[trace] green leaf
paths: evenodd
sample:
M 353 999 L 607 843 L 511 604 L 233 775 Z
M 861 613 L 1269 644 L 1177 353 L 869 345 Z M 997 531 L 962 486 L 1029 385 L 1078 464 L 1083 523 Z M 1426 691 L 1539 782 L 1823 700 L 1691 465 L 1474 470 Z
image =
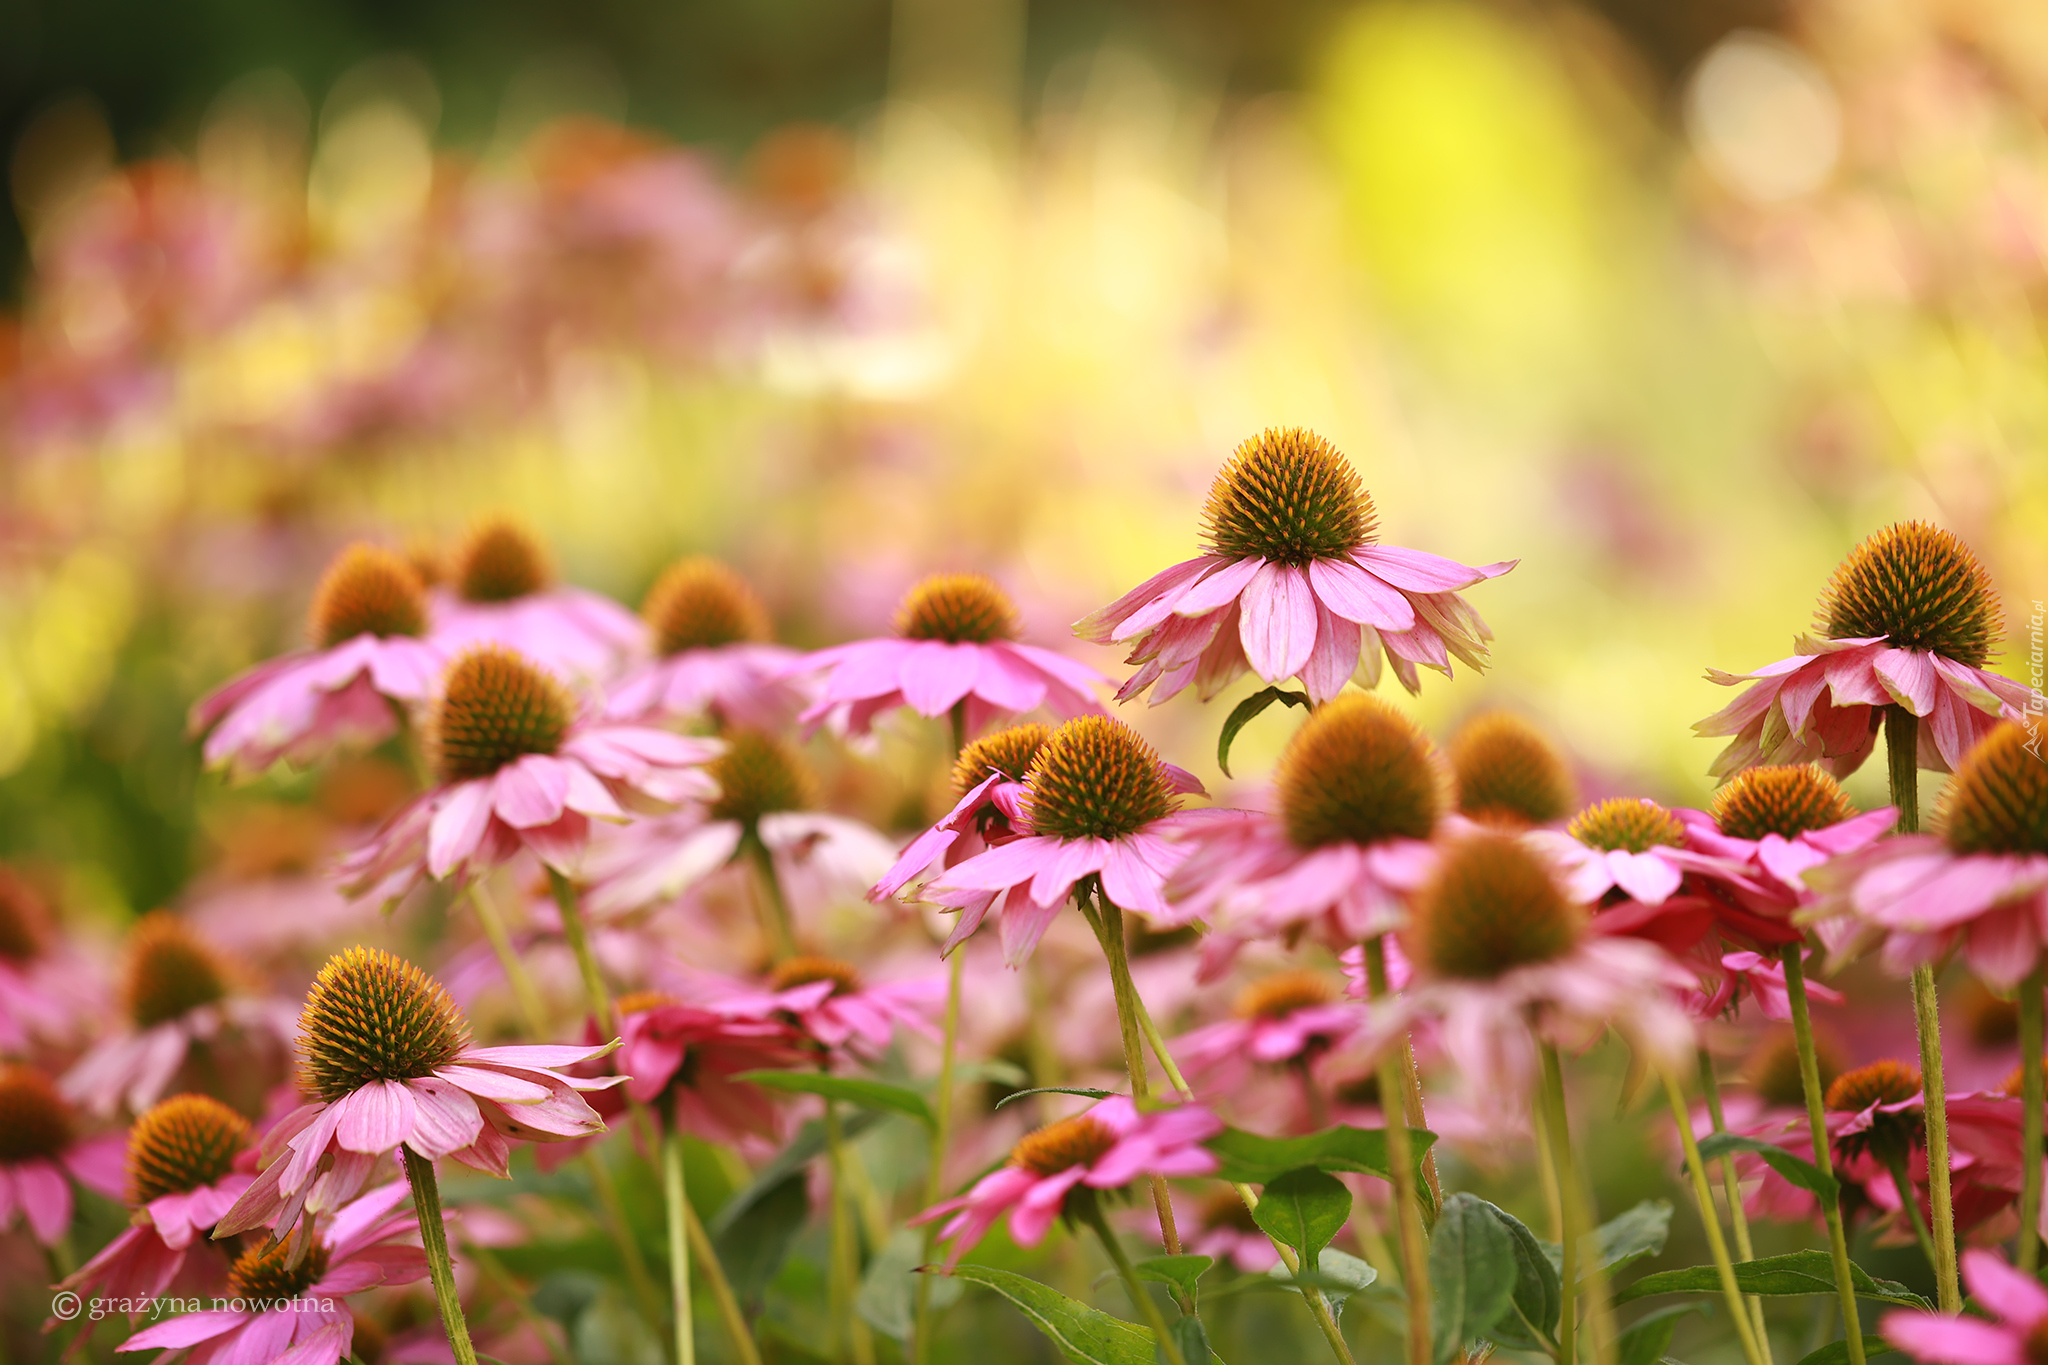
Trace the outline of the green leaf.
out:
M 1829 1253 L 1814 1249 L 1735 1264 L 1734 1269 L 1739 1289 L 1745 1294 L 1773 1296 L 1833 1294 L 1837 1292 Z M 1647 1296 L 1666 1293 L 1721 1293 L 1718 1271 L 1710 1264 L 1650 1274 L 1614 1294 L 1616 1305 Z M 1874 1279 L 1852 1262 L 1851 1277 L 1857 1296 L 1907 1307 L 1931 1309 L 1932 1305 L 1900 1283 Z
M 1211 1358 L 1211 1351 L 1202 1320 L 1198 1317 L 1184 1315 L 1173 1323 L 1169 1329 L 1183 1361 L 1191 1365 L 1205 1365 Z M 1168 1359 L 1163 1344 L 1156 1348 L 1155 1365 L 1167 1365 Z
M 1581 1282 L 1597 1271 L 1617 1271 L 1647 1256 L 1659 1254 L 1667 1242 L 1673 1207 L 1666 1200 L 1646 1200 L 1597 1228 L 1582 1241 L 1578 1278 Z M 1545 1240 L 1539 1244 L 1554 1268 L 1561 1268 L 1562 1258 L 1560 1245 Z M 1587 1254 L 1586 1239 L 1592 1242 L 1591 1255 Z
M 1377 1271 L 1367 1262 L 1339 1250 L 1325 1247 L 1317 1271 L 1291 1275 L 1283 1263 L 1275 1264 L 1263 1279 L 1272 1286 L 1294 1290 L 1313 1287 L 1322 1290 L 1333 1308 L 1342 1304 L 1343 1300 L 1373 1284 L 1377 1278 Z M 1263 1288 L 1261 1277 L 1247 1276 L 1233 1282 L 1233 1289 Z
M 803 1170 L 826 1150 L 824 1126 L 820 1120 L 806 1120 L 792 1140 L 756 1173 L 752 1183 L 732 1196 L 711 1221 L 710 1232 L 719 1236 L 747 1211 L 749 1207 L 778 1186 L 789 1176 Z M 842 1125 L 842 1140 L 851 1141 L 880 1122 L 882 1116 L 870 1111 L 858 1111 L 847 1116 Z
M 1289 1171 L 1309 1165 L 1327 1172 L 1357 1172 L 1390 1179 L 1384 1131 L 1339 1125 L 1294 1138 L 1269 1138 L 1229 1127 L 1205 1144 L 1219 1160 L 1218 1178 L 1229 1181 L 1264 1185 Z M 1418 1178 L 1416 1182 L 1420 1197 L 1427 1200 L 1427 1184 L 1419 1179 L 1422 1157 L 1435 1140 L 1435 1134 L 1423 1129 L 1410 1129 L 1410 1135 Z
M 1045 1094 L 1057 1094 L 1081 1096 L 1098 1100 L 1115 1096 L 1118 1092 L 1098 1088 L 1053 1086 L 1017 1090 L 1005 1096 L 993 1107 L 998 1110 L 1009 1103 L 1031 1096 Z
M 1801 1358 L 1797 1365 L 1846 1365 L 1849 1360 L 1848 1344 L 1845 1339 L 1839 1339 L 1821 1347 Z M 1891 1352 L 1896 1349 L 1874 1334 L 1865 1334 L 1864 1341 L 1866 1359 Z
M 1486 1335 L 1497 1344 L 1527 1350 L 1549 1351 L 1561 1312 L 1561 1283 L 1558 1271 L 1546 1253 L 1545 1247 L 1522 1222 L 1490 1203 L 1483 1204 L 1507 1231 L 1513 1244 L 1517 1275 L 1510 1311 L 1503 1313 Z
M 730 1220 L 721 1209 L 715 1241 L 720 1260 L 741 1300 L 757 1300 L 780 1269 L 794 1239 L 809 1217 L 810 1205 L 804 1174 L 799 1170 L 786 1175 L 776 1184 L 747 1201 Z
M 1014 1273 L 981 1265 L 959 1265 L 951 1272 L 956 1278 L 991 1288 L 1014 1304 L 1053 1344 L 1064 1359 L 1077 1365 L 1155 1365 L 1156 1339 L 1150 1331 L 1077 1302 L 1036 1281 Z
M 1670 1306 L 1651 1312 L 1622 1331 L 1617 1340 L 1618 1365 L 1655 1365 L 1667 1355 L 1674 1332 L 1680 1321 L 1687 1316 L 1708 1311 L 1708 1306 L 1704 1304 Z
M 1698 1144 L 1703 1160 L 1710 1160 L 1740 1152 L 1756 1153 L 1778 1174 L 1791 1184 L 1825 1198 L 1836 1196 L 1840 1185 L 1835 1177 L 1822 1171 L 1813 1163 L 1799 1158 L 1780 1147 L 1759 1139 L 1730 1133 L 1713 1134 Z
M 1318 1255 L 1348 1220 L 1353 1198 L 1341 1181 L 1310 1165 L 1286 1173 L 1266 1183 L 1260 1202 L 1253 1211 L 1254 1221 L 1274 1238 L 1296 1249 L 1309 1272 L 1317 1269 Z
M 1276 701 L 1282 702 L 1289 706 L 1310 707 L 1310 701 L 1305 693 L 1288 691 L 1276 686 L 1270 686 L 1247 697 L 1235 707 L 1226 719 L 1219 736 L 1218 751 L 1218 765 L 1226 777 L 1231 776 L 1228 764 L 1229 750 L 1242 728 Z
M 961 1084 L 991 1082 L 1014 1089 L 1024 1087 L 1030 1076 L 1021 1066 L 1001 1058 L 991 1058 L 986 1060 L 965 1062 L 958 1066 L 955 1073 L 956 1081 Z
M 1179 1290 L 1182 1296 L 1193 1302 L 1199 1293 L 1198 1281 L 1215 1263 L 1215 1258 L 1203 1255 L 1182 1254 L 1155 1257 L 1137 1262 L 1134 1269 L 1140 1279 L 1172 1286 Z
M 909 1339 L 913 1326 L 917 1268 L 923 1263 L 923 1234 L 914 1228 L 898 1228 L 869 1263 L 855 1298 L 856 1311 L 875 1329 L 902 1342 Z M 933 1308 L 943 1308 L 958 1299 L 964 1288 L 955 1281 L 941 1277 L 930 1283 L 929 1294 Z
M 1489 1205 L 1466 1192 L 1448 1197 L 1431 1236 L 1428 1258 L 1429 1275 L 1435 1294 L 1435 1356 L 1440 1362 L 1460 1354 L 1471 1341 L 1487 1336 L 1512 1305 L 1519 1278 L 1513 1238 Z
M 733 1078 L 783 1092 L 816 1094 L 871 1109 L 890 1110 L 910 1116 L 930 1127 L 935 1120 L 925 1099 L 918 1093 L 906 1087 L 867 1078 L 846 1077 L 803 1071 L 758 1070 L 739 1073 Z

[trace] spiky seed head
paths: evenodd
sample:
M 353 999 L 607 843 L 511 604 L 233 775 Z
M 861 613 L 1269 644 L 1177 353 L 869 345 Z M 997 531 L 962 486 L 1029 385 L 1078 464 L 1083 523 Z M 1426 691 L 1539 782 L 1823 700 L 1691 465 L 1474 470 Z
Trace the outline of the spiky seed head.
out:
M 1053 1176 L 1078 1165 L 1090 1165 L 1108 1152 L 1118 1141 L 1115 1132 L 1091 1114 L 1083 1113 L 1053 1122 L 1026 1134 L 1014 1147 L 1009 1158 L 1010 1165 L 1027 1169 L 1041 1176 Z
M 258 1243 L 242 1253 L 229 1270 L 229 1283 L 236 1297 L 259 1303 L 275 1304 L 301 1296 L 326 1275 L 332 1252 L 326 1243 L 315 1240 L 298 1262 L 293 1264 L 293 1241 L 288 1238 L 276 1243 Z
M 1052 733 L 1049 727 L 1037 722 L 1028 722 L 1009 727 L 973 741 L 962 750 L 952 769 L 952 781 L 956 799 L 992 775 L 999 773 L 1014 781 L 1021 781 L 1038 753 Z
M 1936 818 L 1945 840 L 1952 850 L 1961 854 L 2048 854 L 2048 760 L 2027 749 L 2032 738 L 2026 728 L 2009 722 L 2000 724 L 1968 753 L 1943 791 Z
M 23 964 L 40 956 L 49 945 L 50 919 L 46 903 L 33 885 L 10 867 L 0 863 L 0 960 Z
M 438 778 L 444 784 L 483 779 L 527 754 L 554 754 L 567 734 L 575 713 L 575 704 L 565 686 L 545 670 L 510 648 L 488 643 L 466 651 L 449 666 L 427 730 Z
M 156 910 L 139 920 L 128 937 L 125 997 L 130 1017 L 140 1029 L 179 1018 L 195 1008 L 219 1001 L 229 993 L 229 973 L 223 961 L 179 918 L 167 910 Z
M 553 578 L 549 557 L 539 540 L 523 526 L 506 518 L 492 518 L 474 526 L 455 552 L 451 573 L 457 593 L 464 600 L 481 604 L 513 601 L 545 589 Z
M 1465 724 L 1451 742 L 1450 753 L 1457 786 L 1460 812 L 1475 820 L 1512 827 L 1545 824 L 1565 817 L 1576 803 L 1575 785 L 1562 752 L 1547 736 L 1528 721 L 1508 712 L 1483 713 Z
M 1376 517 L 1372 500 L 1349 461 L 1325 439 L 1303 428 L 1270 428 L 1242 443 L 1225 463 L 1212 484 L 1203 515 L 1203 535 L 1216 552 L 1231 559 L 1258 557 L 1299 567 L 1315 559 L 1340 557 L 1375 539 Z
M 1926 650 L 1977 668 L 1985 662 L 2002 632 L 2002 612 L 1989 573 L 1960 539 L 1946 530 L 1916 520 L 1886 526 L 1855 547 L 1837 568 L 1822 595 L 1817 614 L 1820 630 L 1831 639 L 1885 637 L 1895 647 Z
M 764 603 L 746 580 L 720 560 L 694 555 L 671 564 L 649 590 L 641 611 L 654 633 L 657 650 L 666 657 L 688 650 L 766 641 L 772 637 L 772 623 Z
M 1839 1074 L 1828 1086 L 1825 1095 L 1825 1108 L 1839 1112 L 1859 1112 L 1870 1105 L 1900 1103 L 1911 1099 L 1922 1090 L 1922 1075 L 1918 1068 L 1894 1059 L 1883 1059 Z
M 374 1081 L 423 1078 L 454 1061 L 470 1042 L 466 1019 L 440 983 L 410 963 L 385 950 L 358 946 L 331 957 L 312 983 L 301 1019 L 299 1042 L 306 1085 L 321 1099 L 334 1101 Z
M 809 768 L 793 748 L 780 739 L 763 731 L 741 728 L 725 735 L 726 748 L 706 769 L 718 785 L 720 794 L 709 810 L 715 819 L 734 820 L 750 826 L 765 814 L 810 809 L 818 803 L 817 783 Z
M 72 1112 L 49 1077 L 32 1066 L 0 1063 L 0 1164 L 56 1157 L 71 1144 L 74 1134 Z
M 248 1120 L 218 1100 L 199 1094 L 181 1094 L 159 1102 L 140 1117 L 129 1132 L 126 1159 L 127 1195 L 130 1204 L 143 1205 L 166 1194 L 183 1193 L 218 1182 L 232 1171 L 235 1158 L 250 1145 L 251 1129 Z
M 939 573 L 922 579 L 910 589 L 896 610 L 895 629 L 902 638 L 984 644 L 1016 638 L 1022 629 L 1018 614 L 1008 595 L 991 579 L 979 573 Z
M 1780 1029 L 1769 1035 L 1751 1056 L 1747 1070 L 1749 1084 L 1766 1103 L 1775 1107 L 1800 1108 L 1805 1104 L 1801 1064 L 1795 1035 L 1788 1029 Z M 1830 1039 L 1817 1033 L 1814 1040 L 1817 1071 L 1823 1096 L 1842 1071 L 1839 1051 Z
M 1156 752 L 1130 726 L 1107 716 L 1087 715 L 1063 723 L 1041 746 L 1026 775 L 1031 821 L 1038 833 L 1064 839 L 1125 837 L 1178 808 Z
M 1290 740 L 1277 766 L 1276 787 L 1283 828 L 1294 845 L 1306 849 L 1339 842 L 1370 844 L 1393 838 L 1427 839 L 1448 805 L 1448 774 L 1434 746 L 1418 727 L 1394 706 L 1372 695 L 1346 694 L 1317 709 Z
M 777 993 L 821 981 L 834 982 L 833 996 L 859 991 L 861 979 L 858 969 L 852 964 L 841 960 L 815 955 L 798 955 L 783 960 L 772 969 L 769 981 L 770 989 Z
M 1581 811 L 1567 826 L 1567 833 L 1587 847 L 1608 851 L 1622 850 L 1642 854 L 1655 846 L 1684 846 L 1685 827 L 1672 812 L 1646 799 L 1630 798 L 1612 798 L 1594 804 Z
M 1811 764 L 1753 766 L 1736 774 L 1714 795 L 1709 811 L 1721 833 L 1732 838 L 1759 840 L 1769 833 L 1788 839 L 1804 832 L 1821 829 L 1854 817 L 1858 812 L 1833 776 Z
M 362 542 L 349 546 L 329 566 L 317 587 L 309 616 L 309 632 L 317 647 L 327 650 L 365 633 L 379 637 L 418 637 L 426 630 L 425 590 L 414 568 L 394 552 Z
M 1575 947 L 1585 929 L 1585 914 L 1565 897 L 1547 863 L 1513 836 L 1483 831 L 1452 844 L 1445 852 L 1434 875 L 1418 899 L 1416 913 L 1404 942 L 1413 945 L 1411 952 L 1437 976 L 1477 980 L 1495 979 L 1514 969 L 1563 957 Z
M 1233 1005 L 1233 1014 L 1242 1019 L 1279 1019 L 1298 1010 L 1333 1003 L 1338 997 L 1337 987 L 1328 978 L 1314 971 L 1299 970 L 1276 973 L 1249 984 L 1240 991 Z

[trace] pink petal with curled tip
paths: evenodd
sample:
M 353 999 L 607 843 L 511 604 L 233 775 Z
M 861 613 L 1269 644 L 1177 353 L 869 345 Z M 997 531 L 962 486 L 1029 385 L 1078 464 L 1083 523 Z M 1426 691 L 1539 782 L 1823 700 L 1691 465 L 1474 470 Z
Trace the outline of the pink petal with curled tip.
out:
M 1510 571 L 1518 561 L 1506 561 L 1478 568 L 1465 565 L 1441 556 L 1397 546 L 1361 546 L 1351 552 L 1351 558 L 1376 576 L 1397 588 L 1415 592 L 1435 592 L 1456 591 Z
M 335 1131 L 335 1142 L 346 1150 L 368 1153 L 380 1153 L 393 1149 L 411 1135 L 416 1115 L 416 1106 L 412 1092 L 402 1082 L 386 1080 L 370 1082 L 336 1101 L 342 1117 Z
M 1411 628 L 1415 619 L 1414 607 L 1406 595 L 1352 560 L 1340 559 L 1316 559 L 1308 566 L 1308 574 L 1319 599 L 1338 616 L 1356 623 L 1381 629 L 1402 630 Z
M 1240 641 L 1252 670 L 1268 682 L 1278 682 L 1298 674 L 1313 653 L 1316 637 L 1316 598 L 1304 574 L 1292 566 L 1268 562 L 1252 577 L 1241 597 Z
M 1231 562 L 1187 590 L 1175 603 L 1174 615 L 1187 618 L 1198 617 L 1236 602 L 1249 583 L 1269 562 L 1265 560 L 1253 557 Z

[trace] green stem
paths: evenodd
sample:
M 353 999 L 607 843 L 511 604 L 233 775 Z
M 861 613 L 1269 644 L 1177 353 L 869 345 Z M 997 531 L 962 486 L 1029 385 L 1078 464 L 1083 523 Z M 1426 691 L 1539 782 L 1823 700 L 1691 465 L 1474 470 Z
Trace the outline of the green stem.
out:
M 760 908 L 764 931 L 768 940 L 772 958 L 778 962 L 797 954 L 792 919 L 770 851 L 755 829 L 748 829 L 742 840 L 742 848 L 755 867 L 761 890 Z
M 1945 1084 L 1936 987 L 1932 965 L 1916 967 L 1911 980 L 1921 1057 L 1925 1122 L 1938 1308 L 1947 1315 L 1959 1314 L 1962 1309 L 1951 1186 L 1950 1149 L 1946 1111 Z
M 1898 704 L 1884 707 L 1884 722 L 1890 797 L 1898 812 L 1897 833 L 1914 833 L 1920 830 L 1917 754 L 1918 717 Z
M 1413 1146 L 1404 1105 L 1394 1098 L 1402 1093 L 1399 1061 L 1391 1053 L 1379 1061 L 1378 1074 L 1390 1179 L 1394 1193 L 1397 1239 L 1402 1261 L 1402 1278 L 1407 1300 L 1407 1346 L 1409 1365 L 1431 1365 L 1433 1354 L 1431 1313 L 1433 1304 L 1426 1240 L 1413 1166 Z M 1364 944 L 1369 993 L 1375 1001 L 1390 995 L 1386 971 L 1383 937 L 1375 937 Z
M 1724 1156 L 1720 1162 L 1724 1192 L 1729 1211 L 1737 1258 L 1744 1262 L 1756 1259 L 1748 1221 L 1741 1197 L 1738 1176 L 1733 1156 Z M 1697 1050 L 1699 1076 L 1713 1131 L 1717 1135 L 1727 1132 L 1717 1076 L 1710 1053 L 1703 1047 Z M 1758 1295 L 1748 1299 L 1756 1339 L 1765 1365 L 1772 1365 L 1773 1359 L 1762 1300 Z
M 1705 1167 L 1693 1133 L 1691 1117 L 1677 1082 L 1666 1072 L 1663 1081 L 1670 1107 L 1679 1132 L 1689 1175 L 1723 1293 L 1748 1365 L 1763 1365 L 1751 1314 L 1738 1285 L 1733 1266 L 1714 1206 Z
M 1803 1090 L 1808 1116 L 1814 1165 L 1831 1180 L 1834 1173 L 1824 1110 L 1824 1098 L 1810 1018 L 1803 963 L 1803 943 L 1786 944 L 1782 954 Z M 1831 1190 L 1819 1196 L 1829 1238 L 1830 1251 L 1842 1315 L 1850 1365 L 1864 1365 L 1866 1357 L 1838 1190 Z
M 1553 1047 L 1541 1046 L 1543 1075 L 1538 1117 L 1545 1130 L 1559 1192 L 1561 1261 L 1560 1272 L 1561 1305 L 1555 1338 L 1559 1365 L 1574 1365 L 1576 1358 L 1578 1255 L 1579 1234 L 1577 1201 L 1571 1193 L 1574 1185 L 1560 1065 Z
M 1093 1229 L 1118 1271 L 1136 1308 L 1156 1335 L 1160 1350 L 1169 1365 L 1188 1365 L 1156 1302 L 1138 1278 L 1130 1261 L 1103 1217 L 1098 1202 L 1090 1190 L 1084 1197 L 1084 1218 Z
M 664 1195 L 666 1206 L 666 1227 L 670 1260 L 670 1285 L 673 1308 L 676 1365 L 695 1365 L 694 1322 L 690 1282 L 690 1259 L 684 1212 L 688 1202 L 682 1133 L 671 1124 L 664 1135 L 662 1151 Z
M 442 1324 L 457 1365 L 479 1365 L 457 1294 L 433 1162 L 404 1145 L 400 1148 L 417 1215 L 432 1284 Z
M 1936 1262 L 1935 1250 L 1929 1228 L 1919 1209 L 1914 1187 L 1907 1170 L 1906 1152 L 1893 1149 L 1883 1153 L 1882 1158 L 1903 1208 L 1907 1214 L 1918 1244 L 1931 1268 Z
M 627 1276 L 643 1317 L 652 1329 L 658 1331 L 662 1320 L 660 1300 L 638 1240 L 627 1217 L 616 1183 L 599 1147 L 594 1145 L 584 1152 L 584 1159 L 609 1232 L 618 1248 Z
M 735 1293 L 723 1269 L 715 1247 L 694 1209 L 686 1200 L 682 1206 L 687 1237 L 694 1255 L 695 1264 L 711 1289 L 722 1320 L 742 1365 L 762 1365 L 761 1357 Z
M 2044 988 L 2048 988 L 2042 964 L 2038 962 L 2022 983 L 2019 1006 L 2023 1118 L 2023 1181 L 2016 1263 L 2023 1274 L 2033 1277 L 2038 1270 L 2040 1243 L 2038 1232 L 2042 1194 L 2044 1087 Z
M 466 889 L 480 925 L 498 960 L 529 1031 L 538 1039 L 550 1036 L 543 1003 L 523 961 L 513 949 L 501 915 L 481 879 L 470 881 Z
M 944 1191 L 944 1160 L 948 1150 L 954 1103 L 955 1076 L 964 952 L 956 951 L 949 960 L 948 991 L 944 1013 L 940 1067 L 934 1103 L 934 1120 L 926 1184 L 925 1204 L 927 1208 L 939 1203 Z M 918 1275 L 915 1293 L 913 1348 L 915 1365 L 929 1365 L 932 1347 L 931 1298 L 932 1286 L 930 1275 Z M 923 1233 L 923 1261 L 930 1261 L 934 1248 L 937 1223 L 927 1224 Z
M 1417 1064 L 1410 1035 L 1403 1034 L 1396 1056 L 1400 1071 L 1403 1114 L 1410 1129 L 1428 1129 Z M 1437 1211 L 1443 1203 L 1434 1146 L 1423 1153 L 1421 1160 L 1422 1177 L 1430 1192 L 1430 1199 L 1423 1211 L 1425 1227 L 1433 1230 Z
M 873 1343 L 854 1310 L 854 1296 L 857 1288 L 859 1256 L 854 1226 L 847 1207 L 849 1198 L 846 1157 L 842 1128 L 835 1100 L 825 1100 L 824 1122 L 828 1160 L 832 1180 L 829 1215 L 829 1249 L 828 1299 L 836 1341 L 849 1352 L 857 1365 L 873 1365 Z
M 601 1036 L 609 1039 L 617 1036 L 616 1019 L 609 993 L 589 944 L 575 888 L 566 876 L 551 866 L 547 870 L 550 889 L 559 911 L 563 933 L 578 964 L 592 1013 L 598 1024 Z

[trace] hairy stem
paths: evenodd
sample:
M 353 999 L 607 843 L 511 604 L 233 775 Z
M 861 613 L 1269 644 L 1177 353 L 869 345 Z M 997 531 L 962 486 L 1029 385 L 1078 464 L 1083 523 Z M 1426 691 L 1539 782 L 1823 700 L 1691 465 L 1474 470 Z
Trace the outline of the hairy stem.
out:
M 856 1365 L 872 1365 L 874 1354 L 872 1341 L 865 1324 L 853 1310 L 859 1275 L 859 1254 L 856 1231 L 849 1207 L 848 1167 L 837 1103 L 829 1098 L 825 1102 L 824 1120 L 829 1169 L 832 1181 L 829 1216 L 829 1249 L 828 1296 L 836 1341 L 849 1352 Z
M 742 839 L 742 850 L 754 866 L 760 893 L 759 904 L 764 933 L 767 938 L 772 958 L 779 962 L 796 954 L 792 919 L 771 852 L 755 830 L 749 829 Z
M 1752 1317 L 1741 1293 L 1715 1208 L 1704 1164 L 1693 1133 L 1691 1117 L 1677 1082 L 1666 1072 L 1662 1078 L 1670 1107 L 1680 1135 L 1689 1175 L 1725 1300 L 1748 1365 L 1763 1365 Z
M 1931 964 L 1916 968 L 1911 981 L 1921 1056 L 1925 1123 L 1938 1306 L 1945 1314 L 1959 1314 L 1962 1307 L 1951 1185 L 1950 1150 L 1947 1121 L 1944 1072 L 1936 985 Z
M 1908 1217 L 1918 1245 L 1931 1268 L 1936 1260 L 1934 1244 L 1926 1221 L 1919 1210 L 1917 1196 L 1907 1168 L 1906 1152 L 1892 1148 L 1882 1154 L 1883 1163 L 1892 1180 L 1895 1190 Z
M 1093 1229 L 1116 1268 L 1134 1305 L 1156 1336 L 1161 1353 L 1169 1365 L 1188 1365 L 1156 1302 L 1136 1275 L 1134 1267 L 1101 1213 L 1099 1205 L 1091 1190 L 1085 1198 L 1084 1218 Z
M 1411 1365 L 1431 1365 L 1433 1355 L 1432 1316 L 1432 1291 L 1428 1269 L 1428 1253 L 1413 1165 L 1413 1144 L 1404 1105 L 1396 1097 L 1403 1093 L 1400 1063 L 1391 1053 L 1380 1060 L 1378 1074 L 1390 1179 L 1394 1193 L 1397 1238 L 1402 1264 L 1402 1278 L 1407 1300 L 1407 1357 Z M 1383 938 L 1373 938 L 1364 944 L 1369 993 L 1375 1001 L 1389 997 Z
M 1803 963 L 1803 943 L 1786 944 L 1782 953 L 1803 1090 L 1808 1116 L 1814 1163 L 1822 1173 L 1832 1178 L 1834 1172 L 1824 1110 L 1824 1100 L 1810 1018 Z M 1849 1365 L 1864 1365 L 1865 1351 L 1838 1190 L 1820 1195 L 1847 1343 Z
M 695 1264 L 711 1289 L 722 1320 L 741 1365 L 762 1365 L 760 1353 L 731 1284 L 724 1271 L 715 1247 L 692 1206 L 685 1200 L 682 1205 L 686 1234 L 694 1254 Z
M 1580 1232 L 1578 1201 L 1575 1194 L 1560 1065 L 1553 1047 L 1542 1046 L 1543 1078 L 1537 1118 L 1545 1131 L 1559 1193 L 1561 1262 L 1560 1271 L 1561 1313 L 1554 1337 L 1559 1365 L 1576 1365 L 1578 1256 Z
M 404 1144 L 400 1148 L 417 1215 L 431 1281 L 444 1331 L 457 1365 L 479 1365 L 458 1296 L 432 1159 L 421 1156 Z
M 1099 903 L 1099 911 L 1089 907 L 1085 898 L 1080 901 L 1108 961 L 1119 1024 L 1121 1039 L 1134 1100 L 1149 1098 L 1150 1086 L 1138 1016 L 1137 993 L 1131 976 L 1125 943 L 1122 910 L 1095 886 L 1088 891 Z M 1153 1176 L 1149 1182 L 1166 1252 L 1172 1256 L 1182 1252 L 1168 1189 L 1162 1176 Z M 1183 1311 L 1191 1311 L 1193 1305 L 1182 1301 Z

